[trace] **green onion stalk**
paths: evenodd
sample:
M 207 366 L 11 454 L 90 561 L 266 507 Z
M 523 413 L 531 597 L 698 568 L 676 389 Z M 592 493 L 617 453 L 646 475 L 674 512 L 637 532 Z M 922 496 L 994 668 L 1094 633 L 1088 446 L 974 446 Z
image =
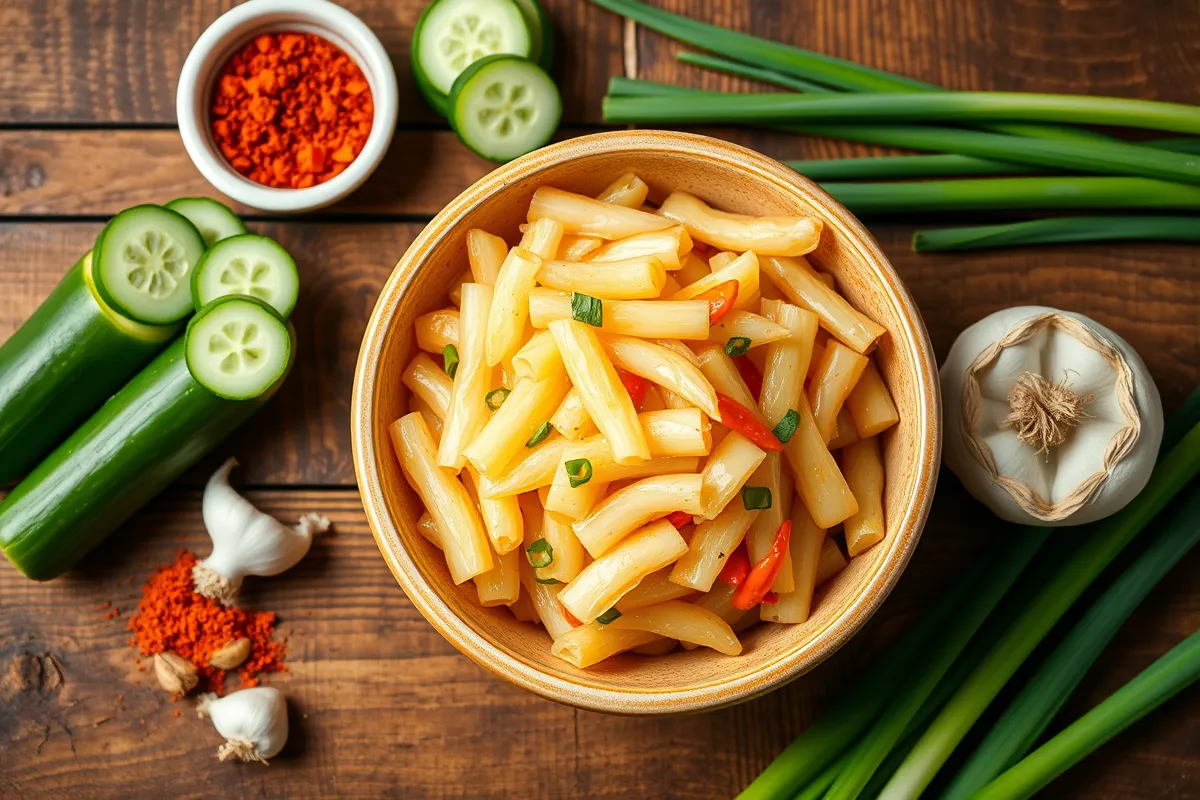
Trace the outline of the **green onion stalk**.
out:
M 797 91 L 818 94 L 833 93 L 837 90 L 800 78 L 794 77 L 775 71 L 745 64 L 718 56 L 688 51 L 678 51 L 675 58 L 681 62 L 732 75 L 775 85 Z
M 949 91 L 942 87 L 800 48 L 719 27 L 653 7 L 637 0 L 592 0 L 596 5 L 691 46 L 719 54 L 726 59 L 849 92 L 913 92 L 940 93 Z M 988 125 L 992 129 L 1016 135 L 1072 141 L 1108 141 L 1112 138 L 1095 131 L 1062 126 L 1025 124 L 1004 122 Z
M 1172 518 L 1166 529 L 1106 591 L 1055 649 L 991 729 L 943 795 L 943 800 L 965 800 L 1029 752 L 1103 650 L 1137 607 L 1170 570 L 1200 541 L 1200 494 L 1194 494 Z
M 1089 528 L 1086 541 L 993 647 L 983 661 L 946 704 L 880 795 L 883 800 L 919 797 L 959 743 L 1011 677 L 1073 603 L 1163 507 L 1200 472 L 1200 425 L 1196 425 L 1156 466 L 1145 489 L 1121 511 Z
M 1047 541 L 1047 534 L 1020 536 L 1015 545 L 996 559 L 982 559 L 976 566 L 977 577 L 972 580 L 974 589 L 963 598 L 950 622 L 924 652 L 921 666 L 905 690 L 896 694 L 853 751 L 847 765 L 826 795 L 827 800 L 850 800 L 857 797 L 892 749 L 899 744 L 909 726 L 985 621 Z
M 798 133 L 922 151 L 941 152 L 1071 171 L 1159 178 L 1164 180 L 1200 183 L 1200 160 L 1192 155 L 1121 142 L 1076 142 L 1047 140 L 954 128 L 915 125 L 791 124 L 776 123 L 769 127 Z M 723 102 L 738 95 L 715 93 L 624 78 L 612 78 L 609 85 L 609 96 L 604 99 L 604 115 L 610 121 L 641 122 L 663 121 L 663 108 L 674 109 L 697 103 L 715 101 Z M 673 95 L 681 98 L 681 103 L 668 103 Z
M 789 800 L 812 783 L 830 786 L 851 756 L 846 749 L 866 732 L 892 697 L 902 688 L 904 677 L 920 666 L 924 652 L 931 647 L 967 594 L 977 589 L 974 572 L 970 572 L 949 591 L 864 674 L 861 683 L 866 690 L 844 696 L 804 731 L 738 796 L 740 800 Z M 1008 617 L 1026 605 L 1022 601 L 1003 606 L 967 650 L 911 723 L 905 736 L 913 737 L 930 717 L 991 652 L 990 643 L 1000 639 L 1000 632 L 1010 628 Z M 1160 455 L 1160 465 L 1167 450 L 1173 450 L 1200 420 L 1200 390 L 1199 386 L 1167 420 Z M 1049 536 L 1046 529 L 1022 528 L 1015 538 Z M 890 774 L 895 768 L 892 757 L 875 775 Z M 1028 591 L 1043 583 L 1039 580 L 1030 582 Z M 824 796 L 824 787 L 810 799 Z M 1011 547 L 1025 546 L 1016 540 Z M 1054 564 L 1066 560 L 1052 557 Z
M 605 119 L 616 122 L 717 123 L 759 124 L 823 122 L 844 123 L 947 122 L 956 124 L 1011 120 L 1110 125 L 1200 135 L 1200 107 L 1168 102 L 1114 97 L 973 91 L 969 92 L 911 92 L 884 94 L 840 94 L 812 95 L 801 93 L 711 93 L 676 103 L 665 100 L 623 99 L 605 102 Z
M 859 215 L 914 212 L 1034 209 L 1143 209 L 1200 210 L 1200 187 L 1147 178 L 1108 176 L 1056 176 L 971 179 L 893 183 L 826 182 L 821 184 L 826 191 L 853 212 Z
M 1014 175 L 1035 172 L 1036 168 L 1025 165 L 952 154 L 931 154 L 926 155 L 877 156 L 871 157 L 783 161 L 785 165 L 815 181 L 876 180 L 954 176 Z
M 1095 217 L 1062 217 L 994 225 L 915 231 L 912 240 L 912 249 L 917 252 L 963 251 L 975 249 L 1078 242 L 1115 241 L 1163 241 L 1186 242 L 1200 241 L 1200 217 L 1146 216 L 1099 216 Z
M 872 722 L 902 684 L 905 676 L 917 668 L 923 652 L 930 647 L 959 604 L 972 589 L 976 576 L 972 572 L 969 579 L 961 579 L 911 628 L 904 633 L 861 678 L 861 691 L 845 694 L 802 733 L 738 796 L 739 800 L 783 800 L 792 798 L 796 792 L 822 774 Z
M 1023 760 L 974 795 L 975 800 L 1021 800 L 1030 797 L 1090 753 L 1200 678 L 1200 631 L 1197 631 L 1156 661 L 1131 681 Z

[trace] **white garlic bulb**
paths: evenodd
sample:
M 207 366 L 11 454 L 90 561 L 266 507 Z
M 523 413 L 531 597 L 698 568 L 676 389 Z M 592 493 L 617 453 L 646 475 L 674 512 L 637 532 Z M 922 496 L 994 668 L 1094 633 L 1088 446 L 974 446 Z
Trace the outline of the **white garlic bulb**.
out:
M 229 485 L 229 474 L 238 462 L 231 457 L 210 478 L 206 486 L 202 503 L 202 517 L 214 546 L 211 555 L 192 569 L 196 592 L 228 605 L 232 603 L 246 575 L 269 576 L 276 575 L 294 566 L 309 550 L 315 533 L 323 533 L 330 528 L 330 520 L 318 514 L 304 514 L 296 526 L 291 527 L 260 511 Z
M 260 686 L 237 691 L 223 697 L 210 693 L 200 696 L 197 708 L 200 715 L 210 717 L 216 730 L 227 740 L 218 750 L 218 758 L 223 761 L 232 759 L 265 762 L 282 751 L 288 736 L 287 702 L 283 694 L 277 688 Z
M 1038 526 L 1079 525 L 1109 516 L 1124 507 L 1146 484 L 1155 463 L 1163 431 L 1163 414 L 1158 390 L 1140 356 L 1119 335 L 1083 315 L 1030 305 L 996 312 L 966 329 L 957 339 L 940 371 L 945 413 L 945 461 L 971 493 L 1004 520 Z

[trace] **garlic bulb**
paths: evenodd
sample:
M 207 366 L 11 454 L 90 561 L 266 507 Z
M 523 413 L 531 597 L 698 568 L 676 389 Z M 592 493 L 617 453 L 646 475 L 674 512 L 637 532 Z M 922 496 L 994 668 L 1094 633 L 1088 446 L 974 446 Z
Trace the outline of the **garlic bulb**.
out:
M 237 691 L 223 697 L 210 693 L 201 696 L 197 708 L 200 715 L 210 717 L 215 728 L 227 740 L 218 750 L 218 758 L 223 761 L 233 759 L 265 762 L 282 751 L 288 736 L 287 704 L 284 695 L 277 688 L 260 686 Z
M 1006 521 L 1040 526 L 1079 525 L 1109 516 L 1125 506 L 1145 485 L 1153 468 L 1163 433 L 1163 415 L 1159 393 L 1144 363 L 1131 346 L 1111 330 L 1082 315 L 1044 307 L 1016 307 L 995 313 L 967 328 L 956 341 L 940 371 L 945 411 L 945 462 L 975 497 Z
M 227 605 L 232 604 L 246 575 L 269 576 L 276 575 L 294 566 L 309 550 L 314 534 L 329 530 L 330 522 L 325 516 L 306 513 L 295 527 L 290 527 L 257 509 L 229 485 L 229 474 L 237 462 L 231 457 L 212 475 L 206 486 L 202 503 L 202 514 L 205 526 L 213 543 L 212 555 L 192 568 L 196 591 Z

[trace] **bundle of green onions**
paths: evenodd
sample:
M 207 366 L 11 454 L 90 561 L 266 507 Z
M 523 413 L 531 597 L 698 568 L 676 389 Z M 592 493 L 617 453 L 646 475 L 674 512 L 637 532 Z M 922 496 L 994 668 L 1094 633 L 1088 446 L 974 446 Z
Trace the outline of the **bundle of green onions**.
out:
M 1105 209 L 1129 211 L 1196 211 L 1200 203 L 1200 106 L 1121 98 L 1000 92 L 956 92 L 862 65 L 700 22 L 633 0 L 591 0 L 598 5 L 708 53 L 680 52 L 680 61 L 792 90 L 769 93 L 709 92 L 619 77 L 612 79 L 603 107 L 606 121 L 651 124 L 737 123 L 930 153 L 921 155 L 788 162 L 796 170 L 819 182 L 848 208 L 859 214 L 933 211 Z M 1200 217 L 1143 215 L 1057 217 L 1010 224 L 916 232 L 913 245 L 918 252 L 1061 242 L 1128 240 L 1200 241 Z M 1179 133 L 1190 137 L 1131 143 L 1079 125 L 1118 126 Z M 898 182 L 893 179 L 974 176 L 972 180 Z
M 1064 615 L 1149 523 L 1200 474 L 1200 392 L 1198 388 L 1169 421 L 1161 457 L 1147 488 L 1119 514 L 1089 526 L 1079 537 L 1050 539 L 1047 529 L 1021 528 L 995 553 L 988 554 L 873 666 L 860 683 L 867 690 L 846 695 L 793 742 L 740 796 L 741 800 L 826 800 L 868 797 L 896 800 L 920 798 L 966 735 Z M 948 784 L 943 800 L 982 798 L 1011 800 L 1028 797 L 1117 734 L 1200 677 L 1200 634 L 1191 636 L 1124 687 L 1039 748 L 1032 749 L 1100 653 L 1147 594 L 1200 539 L 1200 497 L 1193 484 L 1191 497 L 1177 508 L 1156 539 L 1105 590 L 1043 662 Z

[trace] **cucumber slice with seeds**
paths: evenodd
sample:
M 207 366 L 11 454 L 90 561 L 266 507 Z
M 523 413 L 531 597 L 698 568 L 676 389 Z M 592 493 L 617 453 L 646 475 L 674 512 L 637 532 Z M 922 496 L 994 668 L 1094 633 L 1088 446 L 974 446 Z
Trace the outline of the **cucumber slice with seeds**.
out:
M 473 151 L 490 160 L 505 162 L 543 146 L 549 142 L 561 118 L 562 105 L 557 87 L 543 69 L 525 58 L 506 55 L 496 55 L 475 62 L 458 77 L 452 90 L 450 121 L 460 139 Z
M 226 206 L 218 201 L 205 197 L 184 197 L 167 202 L 164 207 L 179 213 L 191 221 L 200 233 L 206 246 L 211 248 L 216 242 L 229 237 L 246 233 L 247 229 L 243 221 Z
M 438 0 L 424 11 L 414 34 L 412 60 L 419 90 L 449 95 L 456 78 L 475 61 L 488 56 L 503 53 L 528 57 L 534 44 L 530 30 L 520 9 L 512 0 Z
M 106 225 L 97 240 L 94 250 L 94 273 L 97 289 L 106 302 L 121 313 L 139 322 L 150 324 L 168 324 L 182 319 L 192 312 L 191 273 L 205 251 L 204 240 L 193 224 L 183 215 L 160 206 L 142 205 L 120 212 Z
M 289 317 L 297 301 L 299 281 L 295 262 L 284 248 L 268 237 L 249 234 L 242 234 L 223 239 L 211 247 L 201 259 L 192 276 L 192 293 L 196 310 L 201 309 L 217 298 L 229 295 L 247 295 L 267 302 L 285 319 Z
M 555 53 L 555 42 L 552 24 L 542 5 L 536 0 L 514 0 L 521 11 L 529 31 L 532 43 L 529 58 L 548 72 L 552 67 Z
M 220 397 L 233 400 L 251 399 L 263 394 L 281 378 L 287 370 L 290 362 L 292 337 L 287 325 L 277 312 L 266 303 L 253 297 L 235 295 L 220 298 L 202 309 L 190 322 L 185 337 L 185 354 L 187 367 L 196 381 Z

